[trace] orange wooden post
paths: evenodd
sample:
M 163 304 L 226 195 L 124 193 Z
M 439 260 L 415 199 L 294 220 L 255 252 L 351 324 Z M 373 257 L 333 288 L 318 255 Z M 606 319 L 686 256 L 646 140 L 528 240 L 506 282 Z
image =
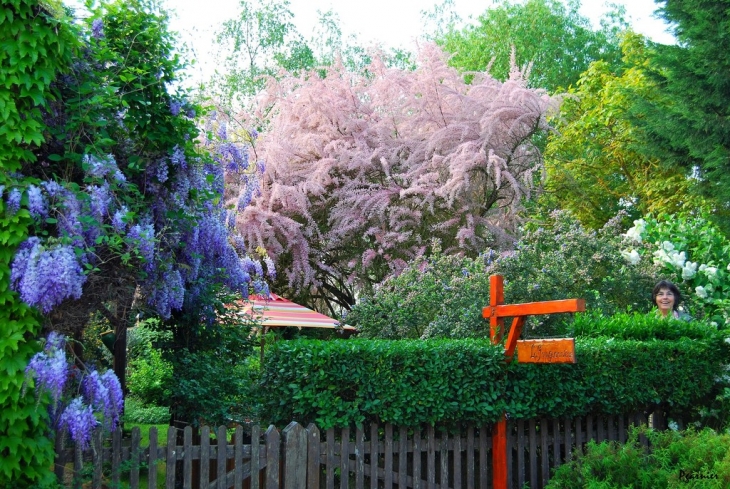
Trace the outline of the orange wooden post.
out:
M 490 278 L 490 302 L 488 307 L 483 308 L 483 317 L 490 320 L 490 341 L 495 345 L 502 343 L 504 332 L 504 317 L 513 317 L 512 323 L 505 347 L 505 359 L 511 362 L 520 337 L 526 316 L 530 315 L 585 311 L 585 301 L 581 299 L 573 299 L 505 305 L 504 300 L 503 276 L 493 274 Z M 507 469 L 507 420 L 504 413 L 494 426 L 492 435 L 493 467 L 493 489 L 507 489 L 508 476 Z M 549 348 L 545 345 L 531 345 L 532 350 L 523 361 L 539 363 L 575 362 L 574 346 L 571 357 L 569 348 L 575 343 L 569 342 L 554 342 Z M 561 350 L 555 349 L 559 345 Z

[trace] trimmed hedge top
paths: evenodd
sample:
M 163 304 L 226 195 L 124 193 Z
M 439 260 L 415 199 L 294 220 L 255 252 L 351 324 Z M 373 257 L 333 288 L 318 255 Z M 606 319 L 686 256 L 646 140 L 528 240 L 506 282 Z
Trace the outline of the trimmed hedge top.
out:
M 707 329 L 704 336 L 645 341 L 604 337 L 576 338 L 577 364 L 505 364 L 503 347 L 495 347 L 487 340 L 399 340 L 282 341 L 273 345 L 267 353 L 262 375 L 261 403 L 264 420 L 277 424 L 295 420 L 301 423 L 315 422 L 322 429 L 376 421 L 411 426 L 427 423 L 492 423 L 505 411 L 512 418 L 575 416 L 600 413 L 615 414 L 643 410 L 652 405 L 663 403 L 677 410 L 689 409 L 710 399 L 730 357 L 723 333 Z M 676 336 L 670 324 L 663 333 L 667 337 Z

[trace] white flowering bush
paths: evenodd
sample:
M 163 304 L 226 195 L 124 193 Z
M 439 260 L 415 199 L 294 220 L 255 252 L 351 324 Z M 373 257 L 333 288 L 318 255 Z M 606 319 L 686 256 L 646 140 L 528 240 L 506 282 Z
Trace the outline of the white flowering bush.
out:
M 682 293 L 685 305 L 693 317 L 706 320 L 721 327 L 730 326 L 730 300 L 727 296 L 730 292 L 730 240 L 706 217 L 694 217 L 663 215 L 656 217 L 648 217 L 634 221 L 634 225 L 624 235 L 626 248 L 621 252 L 623 257 L 630 265 L 636 265 L 642 260 L 650 260 L 659 267 L 663 276 L 677 285 Z

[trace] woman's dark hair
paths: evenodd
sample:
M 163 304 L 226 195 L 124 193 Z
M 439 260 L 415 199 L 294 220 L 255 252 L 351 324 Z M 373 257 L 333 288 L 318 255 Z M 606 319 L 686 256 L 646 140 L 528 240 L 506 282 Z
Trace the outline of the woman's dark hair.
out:
M 652 297 L 652 302 L 656 305 L 656 298 L 658 294 L 662 289 L 666 289 L 670 291 L 674 295 L 675 299 L 673 306 L 673 310 L 677 310 L 679 304 L 681 300 L 681 294 L 677 286 L 670 282 L 666 280 L 660 280 L 655 286 L 653 290 Z

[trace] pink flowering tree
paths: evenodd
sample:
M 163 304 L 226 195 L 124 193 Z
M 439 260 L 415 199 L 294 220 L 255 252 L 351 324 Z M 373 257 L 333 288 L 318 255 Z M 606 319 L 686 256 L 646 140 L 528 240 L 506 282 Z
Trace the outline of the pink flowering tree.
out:
M 267 129 L 256 147 L 266 164 L 259 195 L 237 216 L 237 227 L 250 247 L 264 247 L 283 273 L 277 286 L 313 290 L 311 298 L 324 297 L 333 308 L 353 305 L 355 293 L 404 268 L 408 261 L 425 254 L 430 240 L 439 239 L 444 252 L 474 255 L 489 246 L 499 248 L 509 242 L 522 204 L 539 190 L 544 166 L 535 139 L 548 129 L 546 118 L 558 102 L 542 91 L 528 88 L 525 74 L 514 67 L 507 81 L 500 82 L 485 73 L 474 73 L 471 84 L 447 64 L 447 56 L 435 45 L 422 46 L 415 71 L 388 68 L 378 56 L 360 72 L 349 72 L 337 62 L 323 71 L 271 79 L 259 102 L 259 116 Z M 232 202 L 247 190 L 228 186 L 227 195 Z

